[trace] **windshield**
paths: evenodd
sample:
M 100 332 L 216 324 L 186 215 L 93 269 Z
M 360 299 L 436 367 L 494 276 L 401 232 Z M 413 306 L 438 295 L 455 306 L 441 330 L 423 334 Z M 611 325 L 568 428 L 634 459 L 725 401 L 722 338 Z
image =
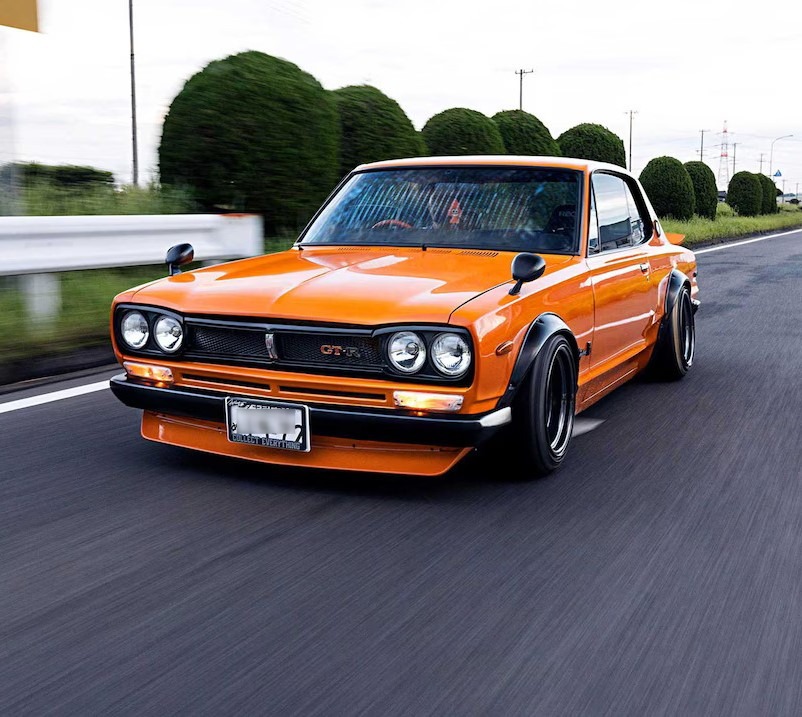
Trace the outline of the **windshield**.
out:
M 303 244 L 421 246 L 456 246 L 467 248 L 573 254 L 579 251 L 579 203 L 582 172 L 562 169 L 509 167 L 427 167 L 367 171 L 353 175 L 318 215 L 302 237 Z

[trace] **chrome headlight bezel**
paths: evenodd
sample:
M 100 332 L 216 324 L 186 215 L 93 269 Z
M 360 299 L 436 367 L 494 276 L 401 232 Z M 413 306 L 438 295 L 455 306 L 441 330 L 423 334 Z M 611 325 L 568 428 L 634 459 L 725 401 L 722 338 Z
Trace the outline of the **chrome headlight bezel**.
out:
M 405 329 L 394 333 L 388 338 L 386 352 L 388 361 L 393 368 L 403 374 L 416 374 L 425 366 L 428 352 L 425 339 L 417 333 L 411 330 Z M 413 363 L 409 366 L 402 366 L 394 357 L 394 346 L 398 340 L 401 342 L 406 341 L 406 348 L 414 344 L 417 348 L 415 352 L 409 352 L 413 357 Z
M 175 317 L 166 314 L 162 314 L 155 317 L 153 324 L 153 341 L 158 348 L 165 353 L 171 355 L 176 353 L 182 348 L 185 333 L 183 323 Z M 178 328 L 178 336 L 171 331 L 170 333 L 178 339 L 172 347 L 165 346 L 160 339 L 160 325 L 170 322 L 173 328 Z
M 124 312 L 121 316 L 119 324 L 119 336 L 124 344 L 130 349 L 134 351 L 141 351 L 146 347 L 151 336 L 150 325 L 144 312 L 133 309 Z M 130 321 L 137 321 L 136 316 L 141 321 L 140 328 L 143 335 L 141 341 L 135 342 L 126 337 L 126 323 Z M 144 329 L 141 328 L 144 324 Z
M 431 344 L 430 353 L 431 361 L 434 367 L 445 376 L 452 378 L 459 378 L 466 374 L 470 368 L 472 363 L 472 354 L 470 345 L 462 334 L 454 332 L 442 332 L 435 336 Z M 438 354 L 438 344 L 450 339 L 456 339 L 461 345 L 464 362 L 460 364 L 458 368 L 450 368 L 443 363 Z

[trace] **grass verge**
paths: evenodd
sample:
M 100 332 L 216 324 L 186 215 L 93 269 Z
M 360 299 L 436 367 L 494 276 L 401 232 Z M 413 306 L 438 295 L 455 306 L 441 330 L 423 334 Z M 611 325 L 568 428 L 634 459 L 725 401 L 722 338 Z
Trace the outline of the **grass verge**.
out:
M 684 244 L 688 246 L 711 243 L 718 243 L 732 239 L 798 227 L 802 227 L 802 211 L 795 205 L 781 205 L 778 214 L 750 217 L 739 217 L 725 204 L 719 204 L 716 221 L 697 217 L 687 221 L 679 221 L 671 219 L 660 220 L 666 232 L 684 234 L 686 238 Z

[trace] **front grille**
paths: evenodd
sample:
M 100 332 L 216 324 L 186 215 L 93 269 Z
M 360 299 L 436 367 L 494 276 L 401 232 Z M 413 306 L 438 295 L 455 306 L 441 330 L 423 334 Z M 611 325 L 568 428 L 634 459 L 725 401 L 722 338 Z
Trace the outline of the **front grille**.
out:
M 335 371 L 342 369 L 382 370 L 381 340 L 370 336 L 318 331 L 305 332 L 297 327 L 283 329 L 279 326 L 252 327 L 241 327 L 234 325 L 212 325 L 208 323 L 190 323 L 187 350 L 187 356 L 197 360 L 230 361 L 245 363 L 265 364 L 329 368 Z M 277 358 L 271 359 L 265 341 L 266 331 L 273 332 Z
M 195 354 L 242 359 L 255 359 L 268 360 L 269 356 L 265 342 L 265 334 L 263 330 L 202 326 L 193 326 L 190 342 L 190 351 Z
M 336 334 L 322 334 L 276 333 L 277 349 L 280 360 L 325 366 L 376 367 L 381 366 L 381 354 L 378 340 L 370 337 Z

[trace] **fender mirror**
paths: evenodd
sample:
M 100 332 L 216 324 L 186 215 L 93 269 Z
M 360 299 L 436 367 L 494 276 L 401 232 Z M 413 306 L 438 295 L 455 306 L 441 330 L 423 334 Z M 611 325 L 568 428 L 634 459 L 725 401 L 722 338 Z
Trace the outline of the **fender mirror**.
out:
M 177 274 L 181 273 L 180 266 L 187 264 L 193 261 L 194 255 L 194 249 L 192 245 L 187 243 L 171 246 L 166 255 L 165 262 L 168 268 L 169 276 L 173 276 Z
M 511 264 L 512 277 L 516 282 L 515 286 L 510 289 L 509 295 L 517 295 L 520 291 L 523 283 L 534 281 L 544 273 L 546 266 L 545 260 L 540 255 L 524 252 L 515 256 Z

